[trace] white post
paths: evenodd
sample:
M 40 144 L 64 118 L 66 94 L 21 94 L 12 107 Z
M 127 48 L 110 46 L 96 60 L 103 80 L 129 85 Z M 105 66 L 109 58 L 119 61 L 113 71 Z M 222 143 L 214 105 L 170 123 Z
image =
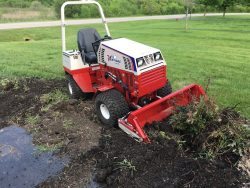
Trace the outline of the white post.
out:
M 98 6 L 98 10 L 99 10 L 101 16 L 102 22 L 103 23 L 105 27 L 106 33 L 109 36 L 111 36 L 110 33 L 105 16 L 103 10 L 101 6 L 98 2 L 91 0 L 82 0 L 80 1 L 68 1 L 63 4 L 61 8 L 61 20 L 62 36 L 62 51 L 66 51 L 66 33 L 65 26 L 66 28 L 65 19 L 65 7 L 68 5 L 77 5 L 90 4 L 94 4 Z

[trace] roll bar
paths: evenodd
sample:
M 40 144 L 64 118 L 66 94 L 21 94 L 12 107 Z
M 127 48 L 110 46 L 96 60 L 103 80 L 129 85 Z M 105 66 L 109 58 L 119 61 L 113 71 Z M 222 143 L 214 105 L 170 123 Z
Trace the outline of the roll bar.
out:
M 64 3 L 61 7 L 61 20 L 62 36 L 62 51 L 66 51 L 66 39 L 65 26 L 66 28 L 65 19 L 65 7 L 69 5 L 78 5 L 89 4 L 93 4 L 97 5 L 101 16 L 102 22 L 103 23 L 105 27 L 106 33 L 109 36 L 111 36 L 110 33 L 105 16 L 102 8 L 100 4 L 97 2 L 93 0 L 81 0 L 79 1 L 68 1 Z

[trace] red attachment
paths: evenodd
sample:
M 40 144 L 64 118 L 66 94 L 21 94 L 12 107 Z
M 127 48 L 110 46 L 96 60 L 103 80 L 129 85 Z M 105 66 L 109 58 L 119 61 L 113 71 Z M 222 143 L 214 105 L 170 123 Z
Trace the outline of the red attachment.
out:
M 132 136 L 137 138 L 145 142 L 150 142 L 149 138 L 143 130 L 143 128 L 146 124 L 150 124 L 156 121 L 160 121 L 166 118 L 172 114 L 174 110 L 175 112 L 176 107 L 189 105 L 188 104 L 191 102 L 195 100 L 199 101 L 201 96 L 205 96 L 205 93 L 201 86 L 193 84 L 188 86 L 187 86 L 182 89 L 175 92 L 163 98 L 161 98 L 135 111 L 131 112 L 127 118 L 128 119 L 119 119 L 119 126 L 126 132 Z

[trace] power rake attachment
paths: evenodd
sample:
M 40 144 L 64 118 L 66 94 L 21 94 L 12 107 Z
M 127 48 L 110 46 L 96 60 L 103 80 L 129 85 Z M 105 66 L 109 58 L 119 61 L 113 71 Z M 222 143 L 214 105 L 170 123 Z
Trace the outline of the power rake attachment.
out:
M 165 97 L 159 99 L 135 111 L 133 111 L 127 116 L 118 120 L 119 126 L 122 130 L 132 137 L 141 142 L 142 141 L 150 144 L 150 139 L 144 131 L 143 129 L 145 125 L 149 125 L 155 122 L 161 121 L 169 116 L 176 111 L 176 108 L 186 106 L 194 101 L 199 101 L 203 95 L 205 98 L 205 93 L 202 87 L 198 85 L 192 84 Z

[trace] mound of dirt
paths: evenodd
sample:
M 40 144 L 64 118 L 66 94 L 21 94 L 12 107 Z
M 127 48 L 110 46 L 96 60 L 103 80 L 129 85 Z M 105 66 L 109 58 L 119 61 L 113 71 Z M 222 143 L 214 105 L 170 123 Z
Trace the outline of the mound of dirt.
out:
M 4 91 L 0 93 L 0 126 L 6 126 L 6 123 L 13 121 L 30 131 L 33 135 L 34 143 L 46 149 L 50 149 L 57 155 L 65 155 L 70 157 L 71 161 L 57 177 L 51 177 L 37 187 L 91 187 L 95 186 L 106 187 L 219 187 L 240 187 L 243 183 L 248 181 L 235 166 L 230 165 L 223 160 L 218 159 L 214 160 L 209 160 L 198 158 L 190 149 L 183 147 L 183 143 L 177 139 L 178 135 L 171 129 L 167 122 L 156 124 L 147 130 L 152 142 L 151 144 L 139 143 L 134 140 L 118 129 L 105 127 L 97 120 L 94 109 L 93 100 L 83 101 L 79 101 L 67 99 L 63 96 L 65 92 L 64 80 L 56 80 L 46 81 L 38 79 L 21 80 L 17 87 L 12 86 Z M 165 127 L 159 130 L 160 126 Z
M 214 162 L 202 159 L 196 159 L 191 155 L 182 150 L 178 143 L 174 139 L 165 138 L 160 135 L 153 137 L 151 144 L 137 143 L 126 135 L 118 130 L 105 130 L 101 139 L 99 151 L 91 154 L 97 159 L 97 167 L 95 180 L 105 186 L 110 187 L 239 187 L 242 181 L 240 172 L 235 168 L 230 167 L 222 161 L 214 161 Z

